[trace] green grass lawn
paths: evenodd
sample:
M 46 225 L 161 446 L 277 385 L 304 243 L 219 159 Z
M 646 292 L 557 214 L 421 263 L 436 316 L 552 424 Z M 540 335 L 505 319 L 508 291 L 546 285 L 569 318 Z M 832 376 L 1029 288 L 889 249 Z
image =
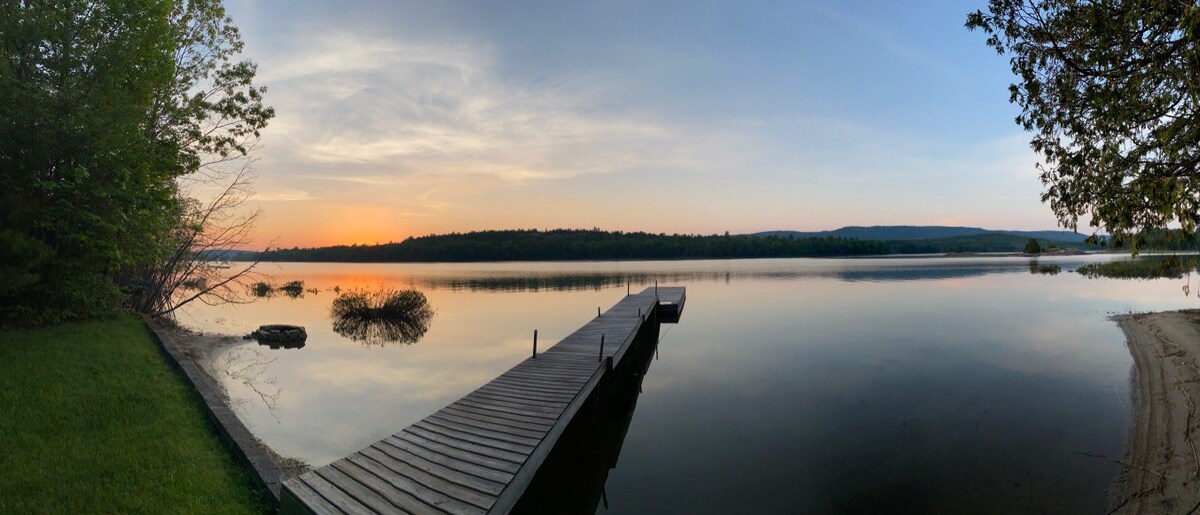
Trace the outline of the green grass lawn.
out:
M 62 512 L 67 513 L 197 512 L 214 513 L 242 513 L 267 511 L 247 472 L 218 439 L 204 415 L 202 404 L 180 373 L 170 367 L 145 326 L 134 316 L 126 315 L 107 321 L 66 324 L 46 329 L 0 331 L 0 513 Z

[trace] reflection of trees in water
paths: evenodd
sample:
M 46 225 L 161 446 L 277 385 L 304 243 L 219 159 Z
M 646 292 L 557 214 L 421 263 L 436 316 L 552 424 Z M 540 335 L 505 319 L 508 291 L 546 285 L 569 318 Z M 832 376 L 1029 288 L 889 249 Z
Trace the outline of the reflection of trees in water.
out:
M 1165 278 L 1178 279 L 1188 276 L 1197 269 L 1197 261 L 1194 257 L 1174 256 L 1151 256 L 1139 259 L 1116 261 L 1089 264 L 1078 268 L 1076 272 L 1090 279 L 1104 278 L 1109 279 L 1140 279 L 1144 280 Z
M 354 341 L 370 345 L 384 345 L 390 343 L 412 344 L 420 340 L 428 330 L 434 312 L 423 293 L 415 290 L 396 291 L 391 289 L 384 289 L 373 292 L 357 290 L 340 294 L 333 302 L 331 310 L 334 332 Z
M 1028 265 L 1030 274 L 1037 275 L 1056 275 L 1061 272 L 1061 266 L 1054 264 L 1041 265 L 1037 260 L 1031 260 Z
M 221 357 L 221 370 L 230 378 L 242 384 L 260 398 L 272 416 L 278 420 L 276 413 L 277 402 L 281 392 L 276 377 L 263 377 L 269 365 L 276 361 L 275 357 L 268 358 L 258 348 L 251 346 L 241 346 L 225 352 Z M 245 403 L 243 399 L 232 401 L 236 403 Z
M 1025 262 L 997 263 L 882 266 L 837 269 L 769 270 L 653 272 L 539 273 L 518 273 L 468 276 L 464 275 L 420 276 L 412 278 L 412 284 L 428 289 L 447 289 L 455 291 L 517 292 L 546 290 L 561 291 L 597 290 L 618 287 L 628 284 L 639 287 L 653 284 L 656 280 L 660 283 L 681 282 L 728 282 L 732 280 L 758 279 L 775 280 L 796 280 L 816 278 L 828 278 L 851 282 L 894 282 L 974 277 L 1000 273 L 1017 273 L 1024 270 Z

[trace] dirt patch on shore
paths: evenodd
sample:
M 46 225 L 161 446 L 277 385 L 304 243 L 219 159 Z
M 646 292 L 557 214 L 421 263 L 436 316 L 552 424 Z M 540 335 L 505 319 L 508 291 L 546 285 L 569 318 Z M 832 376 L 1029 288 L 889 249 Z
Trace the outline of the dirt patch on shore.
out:
M 1125 334 L 1136 368 L 1134 380 L 1134 411 L 1124 459 L 1108 458 L 1120 464 L 1122 468 L 1111 493 L 1110 512 L 1126 514 L 1200 513 L 1200 420 L 1197 405 L 1200 400 L 1200 310 L 1127 315 L 1115 317 Z

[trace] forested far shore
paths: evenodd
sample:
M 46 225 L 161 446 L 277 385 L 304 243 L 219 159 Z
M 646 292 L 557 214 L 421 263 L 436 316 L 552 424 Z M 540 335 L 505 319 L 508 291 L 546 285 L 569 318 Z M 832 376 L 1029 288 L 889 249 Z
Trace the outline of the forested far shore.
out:
M 310 248 L 277 249 L 264 253 L 236 253 L 227 257 L 235 260 L 260 259 L 272 262 L 445 262 L 500 261 L 701 259 L 877 256 L 893 254 L 1012 252 L 1021 252 L 1029 239 L 1023 236 L 993 233 L 922 240 L 884 241 L 826 237 L 805 238 L 744 235 L 673 235 L 638 232 L 557 229 L 553 230 L 511 230 L 458 233 L 408 238 L 402 242 L 371 245 L 346 245 Z M 1102 246 L 1066 241 L 1038 240 L 1042 248 L 1061 248 L 1077 250 L 1104 250 Z

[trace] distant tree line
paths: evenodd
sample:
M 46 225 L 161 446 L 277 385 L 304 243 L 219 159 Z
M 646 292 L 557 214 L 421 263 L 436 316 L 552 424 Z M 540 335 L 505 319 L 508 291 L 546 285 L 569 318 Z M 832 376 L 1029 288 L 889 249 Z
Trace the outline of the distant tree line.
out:
M 1025 237 L 1003 234 L 986 234 L 927 240 L 895 241 L 875 241 L 831 237 L 793 238 L 776 236 L 655 234 L 643 232 L 557 229 L 548 231 L 530 230 L 487 231 L 411 237 L 402 242 L 373 245 L 347 245 L 313 248 L 280 249 L 261 254 L 246 254 L 244 258 L 261 257 L 264 261 L 333 262 L 452 262 L 485 261 L 713 259 L 859 256 L 918 253 L 975 252 L 1019 252 L 1027 241 Z M 1100 248 L 1072 242 L 1053 242 L 1059 246 L 1075 248 Z

